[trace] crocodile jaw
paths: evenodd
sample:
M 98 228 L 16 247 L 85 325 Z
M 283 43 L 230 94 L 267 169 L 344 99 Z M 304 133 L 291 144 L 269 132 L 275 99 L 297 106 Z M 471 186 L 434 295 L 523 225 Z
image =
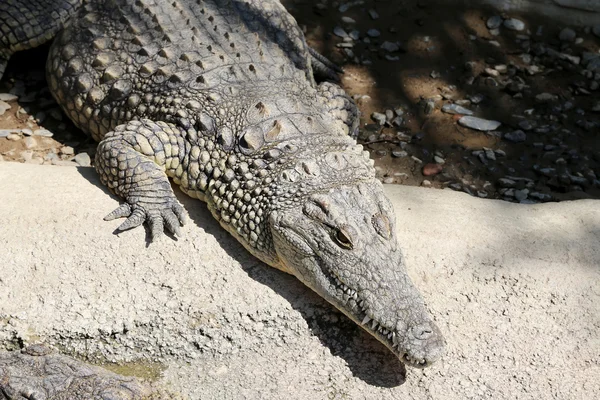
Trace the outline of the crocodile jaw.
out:
M 393 226 L 393 213 L 379 186 L 375 185 L 362 191 L 351 187 L 331 191 L 326 195 L 320 195 L 295 208 L 277 211 L 271 215 L 271 227 L 275 248 L 281 262 L 288 271 L 378 339 L 406 364 L 416 367 L 428 366 L 440 358 L 444 351 L 445 343 L 440 331 L 434 323 L 420 294 L 411 281 L 405 268 Z M 347 236 L 351 237 L 353 244 L 351 249 L 341 249 L 331 238 L 336 226 L 343 226 Z M 382 234 L 382 226 L 389 230 Z M 318 210 L 313 209 L 316 202 Z

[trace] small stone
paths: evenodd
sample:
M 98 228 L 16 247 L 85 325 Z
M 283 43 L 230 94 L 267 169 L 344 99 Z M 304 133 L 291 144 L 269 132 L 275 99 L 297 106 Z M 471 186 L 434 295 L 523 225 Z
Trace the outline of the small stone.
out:
M 462 116 L 458 121 L 459 124 L 468 128 L 469 128 L 481 131 L 492 131 L 497 129 L 502 123 L 497 121 L 492 120 L 488 120 L 476 117 L 470 116 Z
M 452 189 L 456 191 L 462 191 L 462 185 L 460 183 L 454 182 L 456 183 L 452 183 L 448 186 Z
M 440 73 L 436 71 L 432 71 L 430 74 L 431 78 L 436 79 L 441 77 L 441 74 Z
M 521 130 L 518 130 L 504 134 L 504 139 L 515 143 L 524 142 L 526 139 L 526 133 Z
M 0 101 L 11 101 L 18 100 L 19 97 L 17 95 L 10 93 L 0 93 Z
M 576 32 L 572 29 L 567 27 L 567 28 L 562 29 L 559 34 L 559 38 L 561 41 L 568 42 L 574 42 L 576 38 Z
M 91 164 L 91 160 L 90 156 L 86 153 L 79 153 L 74 157 L 74 161 L 80 166 L 85 167 L 89 167 Z
M 532 192 L 530 193 L 529 193 L 528 197 L 542 201 L 550 201 L 552 198 L 552 196 L 548 194 L 537 192 Z
M 40 129 L 33 131 L 33 135 L 35 136 L 52 137 L 53 135 L 53 133 L 46 129 Z
M 470 95 L 466 97 L 474 104 L 480 104 L 485 98 L 485 96 L 481 94 L 473 94 L 475 95 Z
M 381 48 L 389 52 L 396 52 L 400 50 L 400 46 L 397 42 L 395 43 L 387 41 L 385 41 L 381 46 Z
M 426 187 L 430 187 L 432 185 L 431 181 L 427 180 L 423 180 L 421 184 L 421 186 Z
M 390 184 L 394 183 L 394 178 L 392 177 L 385 177 L 382 182 L 385 184 Z
M 337 25 L 334 29 L 333 33 L 337 36 L 343 38 L 349 37 L 348 36 L 348 35 L 344 29 L 338 26 Z
M 369 15 L 371 18 L 371 19 L 375 20 L 379 18 L 379 14 L 375 10 L 371 9 L 369 10 L 368 11 Z
M 0 101 L 0 115 L 2 115 L 8 110 L 11 108 L 11 105 L 1 100 Z
M 347 24 L 353 24 L 357 22 L 353 19 L 353 18 L 345 16 L 342 17 L 342 22 L 346 23 Z
M 60 150 L 60 152 L 64 155 L 74 155 L 75 153 L 73 147 L 69 146 L 63 146 Z
M 21 129 L 21 133 L 26 136 L 31 136 L 33 135 L 33 131 L 31 129 L 25 128 L 23 129 Z
M 26 137 L 24 140 L 24 144 L 27 149 L 31 149 L 37 146 L 37 142 L 34 137 Z
M 461 106 L 454 104 L 447 104 L 442 107 L 442 111 L 446 113 L 453 114 L 473 115 L 473 112 L 470 110 Z
M 542 93 L 535 96 L 536 100 L 537 101 L 543 103 L 550 102 L 558 100 L 558 96 L 553 94 L 547 93 Z
M 443 164 L 445 163 L 445 159 L 440 156 L 436 155 L 434 157 L 434 161 L 439 164 Z
M 408 154 L 406 151 L 400 150 L 393 150 L 392 152 L 392 156 L 398 158 L 400 158 L 408 156 Z
M 484 149 L 485 155 L 487 159 L 494 161 L 496 160 L 496 155 L 494 151 L 491 149 L 486 149 L 488 148 Z
M 374 38 L 379 37 L 381 34 L 379 30 L 373 28 L 368 30 L 367 33 L 368 36 Z
M 522 189 L 520 190 L 515 190 L 514 192 L 514 196 L 518 201 L 522 201 L 528 198 L 529 190 L 527 189 Z
M 501 44 L 497 41 L 493 40 L 489 40 L 491 41 L 488 41 L 488 45 L 489 44 L 495 47 L 501 47 Z
M 6 139 L 13 141 L 17 141 L 21 139 L 21 136 L 19 134 L 15 133 L 9 133 L 6 137 Z
M 424 176 L 433 176 L 439 174 L 443 169 L 442 165 L 438 164 L 431 163 L 427 163 L 423 168 L 422 172 Z
M 516 184 L 517 183 L 513 180 L 508 178 L 502 178 L 498 179 L 498 184 L 503 187 L 508 188 L 514 187 Z
M 386 116 L 385 114 L 377 112 L 375 112 L 371 114 L 371 119 L 380 125 L 384 125 L 386 122 L 387 121 Z
M 391 121 L 392 125 L 398 127 L 402 126 L 402 125 L 404 121 L 403 117 L 399 116 L 397 116 Z
M 496 70 L 491 68 L 485 68 L 484 71 L 487 75 L 494 77 L 498 77 L 500 75 L 499 71 Z
M 511 30 L 517 31 L 521 31 L 525 29 L 525 23 L 522 21 L 518 19 L 514 18 L 509 18 L 503 22 L 504 27 Z
M 486 24 L 487 28 L 491 30 L 499 28 L 502 24 L 504 19 L 500 16 L 496 15 L 491 17 L 486 21 Z
M 518 123 L 519 128 L 520 128 L 524 131 L 528 131 L 532 130 L 535 126 L 531 121 L 527 120 L 523 120 Z
M 494 69 L 500 73 L 503 74 L 507 73 L 508 69 L 507 65 L 503 64 L 499 64 L 494 66 Z

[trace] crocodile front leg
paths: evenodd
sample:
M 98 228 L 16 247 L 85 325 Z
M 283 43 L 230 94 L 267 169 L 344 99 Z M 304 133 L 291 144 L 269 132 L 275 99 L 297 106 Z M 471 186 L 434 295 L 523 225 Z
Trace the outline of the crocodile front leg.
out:
M 180 228 L 185 222 L 185 211 L 173 193 L 168 177 L 172 177 L 177 184 L 184 173 L 182 163 L 187 153 L 186 147 L 185 132 L 175 125 L 162 122 L 156 122 L 145 120 L 133 121 L 116 127 L 114 131 L 108 133 L 99 144 L 96 156 L 96 168 L 102 182 L 116 194 L 125 200 L 125 203 L 105 217 L 105 221 L 121 217 L 129 217 L 117 229 L 122 231 L 139 226 L 146 221 L 150 227 L 152 239 L 158 238 L 165 228 L 180 237 Z

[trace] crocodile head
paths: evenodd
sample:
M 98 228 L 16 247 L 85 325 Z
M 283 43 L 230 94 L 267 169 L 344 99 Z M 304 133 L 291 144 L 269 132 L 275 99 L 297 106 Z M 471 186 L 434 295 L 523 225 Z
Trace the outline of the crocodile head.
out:
M 273 212 L 270 221 L 275 248 L 283 270 L 291 273 L 383 343 L 406 364 L 416 367 L 426 367 L 441 357 L 445 345 L 443 337 L 426 309 L 423 299 L 408 276 L 397 241 L 393 209 L 379 182 L 374 183 L 340 187 L 310 196 L 303 204 Z

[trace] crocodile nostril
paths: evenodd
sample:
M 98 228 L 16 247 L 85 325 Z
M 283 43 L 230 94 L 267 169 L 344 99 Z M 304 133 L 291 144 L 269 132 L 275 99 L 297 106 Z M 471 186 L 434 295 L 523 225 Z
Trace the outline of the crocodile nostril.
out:
M 425 324 L 414 327 L 412 331 L 413 335 L 416 339 L 422 340 L 426 340 L 431 337 L 434 333 L 434 332 L 432 328 L 429 324 Z

